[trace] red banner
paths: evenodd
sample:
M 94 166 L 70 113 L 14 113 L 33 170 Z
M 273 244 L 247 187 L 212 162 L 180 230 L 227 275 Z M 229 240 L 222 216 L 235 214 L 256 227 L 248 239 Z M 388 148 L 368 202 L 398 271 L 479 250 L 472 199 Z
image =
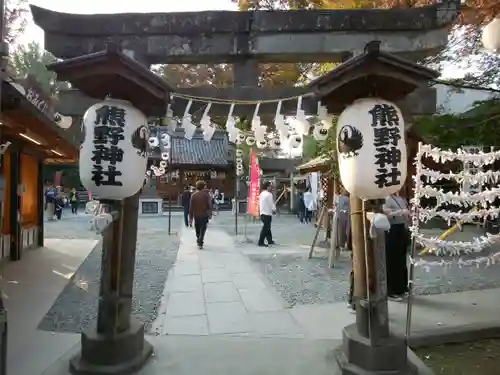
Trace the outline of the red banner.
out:
M 260 181 L 260 170 L 256 154 L 252 151 L 250 154 L 250 177 L 248 198 L 247 205 L 247 212 L 253 216 L 259 216 L 259 209 Z

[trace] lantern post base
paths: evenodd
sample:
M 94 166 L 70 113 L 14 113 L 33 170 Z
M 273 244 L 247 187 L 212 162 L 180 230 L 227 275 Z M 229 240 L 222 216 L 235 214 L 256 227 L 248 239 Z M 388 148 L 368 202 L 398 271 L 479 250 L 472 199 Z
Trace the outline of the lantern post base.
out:
M 129 330 L 112 336 L 110 335 L 104 335 L 97 333 L 95 327 L 83 332 L 81 336 L 81 351 L 74 357 L 70 361 L 70 373 L 74 375 L 126 375 L 135 373 L 142 368 L 153 353 L 153 347 L 144 339 L 144 329 L 143 324 L 132 318 Z
M 334 353 L 337 366 L 335 375 L 433 375 L 433 372 L 407 347 L 404 339 L 391 336 L 379 342 L 378 345 L 371 345 L 370 340 L 359 334 L 356 325 L 349 325 L 344 328 L 343 333 L 343 341 L 342 346 L 336 349 Z

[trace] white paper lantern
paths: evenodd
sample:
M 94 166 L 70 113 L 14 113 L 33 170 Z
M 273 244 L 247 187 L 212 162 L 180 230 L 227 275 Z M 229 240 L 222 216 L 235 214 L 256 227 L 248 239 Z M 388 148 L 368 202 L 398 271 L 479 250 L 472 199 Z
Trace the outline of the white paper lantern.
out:
M 251 146 L 255 145 L 256 141 L 254 137 L 250 136 L 246 138 L 246 144 L 249 146 Z
M 167 133 L 162 133 L 160 138 L 161 140 L 161 142 L 165 149 L 170 147 L 170 135 Z
M 94 200 L 87 202 L 87 204 L 85 206 L 85 213 L 88 214 L 94 214 L 96 211 L 99 205 L 99 202 Z
M 168 162 L 169 157 L 169 153 L 167 152 L 163 152 L 161 155 L 161 159 L 163 160 L 167 160 Z
M 325 126 L 321 125 L 316 125 L 313 130 L 313 134 L 314 138 L 318 141 L 324 141 L 327 139 L 328 135 L 328 130 Z
M 358 100 L 344 110 L 339 118 L 337 128 L 337 147 L 340 176 L 343 185 L 350 194 L 363 199 L 382 199 L 400 190 L 405 181 L 407 172 L 407 160 L 405 139 L 404 120 L 400 109 L 393 103 L 378 98 L 366 98 Z
M 264 139 L 265 140 L 260 140 L 256 142 L 257 148 L 262 149 L 264 149 L 268 147 L 268 144 L 266 140 Z
M 236 143 L 237 145 L 242 144 L 246 141 L 246 135 L 240 131 L 239 131 L 237 135 Z
M 79 167 L 80 179 L 85 188 L 103 199 L 123 199 L 134 195 L 142 188 L 147 167 L 147 149 L 149 135 L 147 125 L 147 119 L 145 115 L 126 101 L 114 99 L 108 99 L 90 107 L 83 116 L 83 123 L 85 138 L 80 150 Z
M 153 148 L 158 147 L 159 143 L 158 138 L 154 136 L 150 137 L 149 136 L 148 142 L 149 146 Z
M 160 161 L 159 165 L 161 166 L 159 167 L 166 168 L 167 166 L 167 161 L 163 160 L 161 161 Z
M 280 149 L 281 147 L 281 140 L 278 138 L 274 138 L 269 141 L 270 147 L 271 149 L 276 150 Z
M 493 52 L 500 52 L 500 16 L 495 17 L 489 24 L 484 27 L 482 35 L 482 41 L 484 48 Z
M 241 149 L 237 149 L 236 152 L 236 157 L 241 158 L 243 155 L 243 151 Z
M 302 140 L 302 136 L 298 134 L 291 134 L 289 140 L 289 146 L 292 148 L 296 148 L 300 147 Z

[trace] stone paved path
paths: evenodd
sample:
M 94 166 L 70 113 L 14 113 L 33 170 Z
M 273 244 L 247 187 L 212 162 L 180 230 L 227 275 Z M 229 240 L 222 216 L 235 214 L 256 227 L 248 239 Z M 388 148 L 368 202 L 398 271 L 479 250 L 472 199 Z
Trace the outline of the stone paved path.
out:
M 261 273 L 252 265 L 248 258 L 237 251 L 232 239 L 228 234 L 216 226 L 211 226 L 207 232 L 205 249 L 197 250 L 194 231 L 188 227 L 183 230 L 181 236 L 181 243 L 176 263 L 169 276 L 165 289 L 158 319 L 153 325 L 152 332 L 161 335 L 173 334 L 204 335 L 234 334 L 238 335 L 290 337 L 301 337 L 302 333 L 283 301 L 276 291 L 268 285 Z

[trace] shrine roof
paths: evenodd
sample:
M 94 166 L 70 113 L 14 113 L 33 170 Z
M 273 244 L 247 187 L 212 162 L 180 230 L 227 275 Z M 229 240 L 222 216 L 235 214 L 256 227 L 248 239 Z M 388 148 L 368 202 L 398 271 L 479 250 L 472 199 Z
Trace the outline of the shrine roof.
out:
M 21 140 L 26 140 L 19 137 L 21 134 L 28 135 L 37 142 L 30 142 L 30 148 L 48 154 L 44 157 L 66 161 L 78 159 L 79 143 L 67 136 L 66 132 L 55 122 L 53 112 L 45 108 L 40 92 L 34 92 L 32 86 L 23 86 L 10 78 L 7 80 L 2 80 L 2 110 L 4 135 L 10 135 Z M 25 92 L 30 90 L 30 96 Z
M 327 170 L 329 168 L 329 164 L 337 157 L 333 152 L 329 154 L 323 154 L 304 163 L 296 167 L 297 171 L 305 173 L 323 171 Z
M 258 162 L 259 160 L 259 166 L 262 171 L 283 171 L 288 173 L 294 171 L 296 167 L 301 161 L 301 159 L 293 158 L 281 158 L 263 157 L 259 157 Z
M 208 142 L 204 140 L 201 130 L 197 130 L 191 140 L 185 139 L 183 128 L 178 128 L 175 132 L 168 131 L 171 137 L 170 164 L 175 165 L 206 166 L 228 166 L 233 157 L 230 151 L 227 136 L 224 131 L 216 131 L 212 139 Z M 150 155 L 155 158 L 160 157 L 157 150 Z

